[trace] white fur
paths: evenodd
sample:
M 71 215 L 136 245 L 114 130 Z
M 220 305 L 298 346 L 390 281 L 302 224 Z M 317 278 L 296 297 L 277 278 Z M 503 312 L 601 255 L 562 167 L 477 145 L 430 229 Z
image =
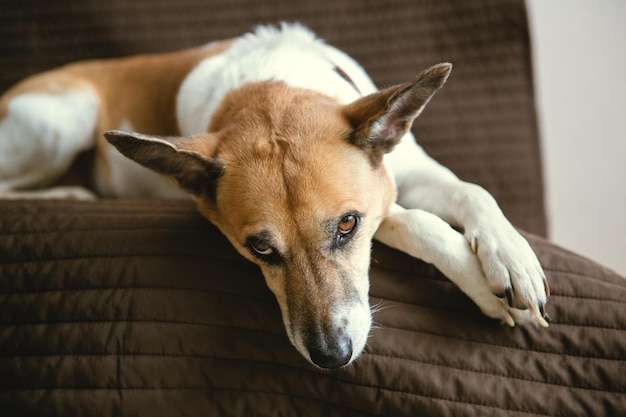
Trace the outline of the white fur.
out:
M 8 105 L 8 114 L 0 123 L 0 193 L 16 189 L 41 187 L 47 185 L 67 170 L 77 154 L 93 146 L 95 138 L 94 133 L 99 102 L 96 93 L 86 88 L 61 94 L 39 94 L 31 93 L 19 95 L 11 99 Z
M 147 169 L 127 158 L 118 151 L 113 146 L 107 146 L 105 150 L 108 168 L 102 168 L 107 170 L 107 176 L 101 175 L 96 175 L 96 185 L 98 190 L 103 196 L 119 198 L 136 198 L 157 196 L 160 198 L 189 198 L 189 194 L 176 187 L 165 177 Z
M 188 198 L 188 193 L 175 186 L 165 177 L 145 168 L 124 156 L 112 146 L 107 146 L 104 151 L 106 155 L 106 165 L 102 165 L 102 161 L 97 161 L 96 166 L 98 173 L 95 177 L 96 187 L 101 195 L 108 197 L 125 198 L 134 198 L 158 196 L 162 198 Z M 124 120 L 119 127 L 120 130 L 129 131 L 134 131 L 133 127 L 129 121 Z
M 283 24 L 280 29 L 266 26 L 260 27 L 253 33 L 242 36 L 224 53 L 204 60 L 190 73 L 181 86 L 177 100 L 177 115 L 181 132 L 186 135 L 207 131 L 213 114 L 227 93 L 247 83 L 273 79 L 283 81 L 291 86 L 319 91 L 344 103 L 350 103 L 359 97 L 357 90 L 333 69 L 338 66 L 348 73 L 363 94 L 374 92 L 376 88 L 360 66 L 351 58 L 344 53 L 318 40 L 312 32 L 300 25 L 291 25 Z

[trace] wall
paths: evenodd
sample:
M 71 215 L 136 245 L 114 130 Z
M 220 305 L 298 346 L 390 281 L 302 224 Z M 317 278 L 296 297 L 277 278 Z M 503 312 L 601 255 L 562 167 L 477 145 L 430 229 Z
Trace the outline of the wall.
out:
M 534 52 L 535 76 L 541 133 L 543 145 L 550 237 L 554 242 L 597 261 L 621 273 L 626 275 L 626 21 L 626 0 L 527 0 Z

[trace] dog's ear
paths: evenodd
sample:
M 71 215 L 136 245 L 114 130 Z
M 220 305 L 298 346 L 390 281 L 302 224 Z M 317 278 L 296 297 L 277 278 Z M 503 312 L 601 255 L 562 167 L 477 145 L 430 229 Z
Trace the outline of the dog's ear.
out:
M 183 137 L 166 137 L 146 135 L 121 131 L 110 131 L 103 134 L 105 138 L 125 156 L 154 171 L 175 180 L 180 187 L 198 196 L 214 190 L 214 182 L 223 172 L 223 164 L 213 157 L 217 139 L 209 133 Z
M 359 99 L 344 108 L 344 113 L 353 128 L 350 138 L 351 142 L 367 152 L 374 164 L 379 164 L 384 154 L 391 151 L 400 140 L 409 130 L 414 120 L 421 112 L 435 92 L 444 84 L 452 69 L 452 65 L 448 63 L 440 63 L 425 70 L 408 83 L 392 87 Z

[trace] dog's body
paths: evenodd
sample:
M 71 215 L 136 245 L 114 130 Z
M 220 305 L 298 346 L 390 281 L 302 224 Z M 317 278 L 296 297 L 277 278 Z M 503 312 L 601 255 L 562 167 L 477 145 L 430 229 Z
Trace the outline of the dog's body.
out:
M 488 315 L 512 324 L 534 320 L 546 326 L 544 308 L 549 293 L 542 269 L 530 247 L 505 218 L 491 196 L 480 187 L 462 182 L 423 152 L 409 132 L 410 125 L 450 73 L 450 64 L 435 65 L 408 83 L 378 92 L 363 70 L 347 55 L 321 42 L 301 26 L 284 26 L 280 29 L 262 28 L 243 37 L 177 53 L 73 64 L 24 81 L 5 94 L 0 101 L 0 197 L 31 196 L 64 174 L 78 153 L 95 146 L 94 186 L 98 195 L 115 197 L 134 196 L 176 197 L 191 192 L 202 213 L 222 231 L 241 254 L 260 266 L 280 305 L 288 335 L 296 348 L 316 365 L 329 368 L 348 364 L 363 351 L 371 323 L 368 295 L 368 275 L 371 237 L 434 264 L 460 287 Z

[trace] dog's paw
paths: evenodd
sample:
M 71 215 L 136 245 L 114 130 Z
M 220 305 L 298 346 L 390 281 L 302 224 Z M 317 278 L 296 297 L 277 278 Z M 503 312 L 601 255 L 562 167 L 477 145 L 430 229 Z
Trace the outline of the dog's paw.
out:
M 480 309 L 483 314 L 491 318 L 498 320 L 503 324 L 511 327 L 531 323 L 536 323 L 537 320 L 533 313 L 528 309 L 522 310 L 515 308 L 509 306 L 507 300 L 496 296 L 490 292 L 479 297 L 472 297 L 473 300 Z
M 535 254 L 528 243 L 508 222 L 504 221 L 496 227 L 493 222 L 489 225 L 466 230 L 465 235 L 473 251 L 478 257 L 490 291 L 498 298 L 501 306 L 497 306 L 491 302 L 489 307 L 480 306 L 486 314 L 492 317 L 501 317 L 508 325 L 521 324 L 526 322 L 535 321 L 544 327 L 548 326 L 545 308 L 550 292 L 547 280 L 543 270 Z

